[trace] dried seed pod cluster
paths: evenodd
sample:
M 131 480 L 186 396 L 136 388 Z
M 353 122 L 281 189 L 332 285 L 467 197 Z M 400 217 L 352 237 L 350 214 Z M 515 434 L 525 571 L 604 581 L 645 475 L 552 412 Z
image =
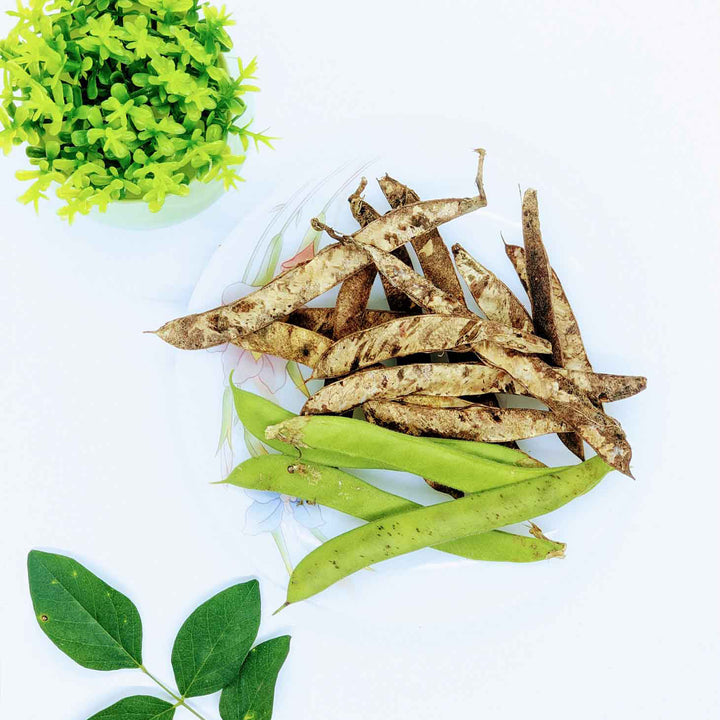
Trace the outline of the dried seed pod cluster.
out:
M 335 241 L 306 262 L 287 271 L 253 293 L 229 305 L 172 320 L 157 331 L 158 336 L 180 349 L 198 349 L 228 342 L 297 361 L 311 368 L 315 378 L 341 378 L 317 391 L 304 405 L 303 414 L 341 414 L 361 405 L 369 421 L 412 435 L 500 443 L 556 432 L 581 459 L 586 441 L 607 464 L 630 476 L 631 449 L 621 425 L 604 411 L 602 403 L 628 397 L 646 388 L 643 377 L 597 374 L 589 361 L 574 314 L 542 240 L 536 192 L 528 189 L 521 204 L 524 247 L 506 245 L 506 251 L 528 293 L 532 314 L 500 279 L 457 244 L 450 252 L 440 236 L 438 226 L 487 205 L 482 182 L 484 151 L 478 151 L 477 194 L 472 197 L 421 201 L 415 192 L 387 175 L 378 181 L 391 209 L 383 215 L 362 198 L 365 182 L 349 198 L 350 208 L 361 228 L 348 235 L 316 222 Z M 547 410 L 501 407 L 491 393 L 531 396 L 546 404 Z M 382 278 L 390 310 L 367 308 L 371 286 L 377 274 Z M 340 283 L 337 307 L 309 308 L 306 304 Z M 464 281 L 484 316 L 472 312 L 465 304 L 460 279 Z M 414 270 L 408 247 L 412 248 L 423 274 Z

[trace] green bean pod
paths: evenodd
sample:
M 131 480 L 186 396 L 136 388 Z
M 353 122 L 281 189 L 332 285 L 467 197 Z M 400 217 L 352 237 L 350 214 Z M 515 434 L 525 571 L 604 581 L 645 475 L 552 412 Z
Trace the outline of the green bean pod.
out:
M 404 498 L 384 491 L 350 474 L 337 469 L 307 462 L 299 462 L 294 458 L 283 455 L 266 455 L 247 460 L 236 467 L 223 482 L 243 488 L 276 492 L 328 507 L 367 521 L 372 521 L 423 506 Z M 533 562 L 563 555 L 565 544 L 557 542 L 495 530 L 484 534 L 459 539 L 437 546 L 437 550 L 475 560 L 514 562 Z
M 514 484 L 495 488 L 459 499 L 409 511 L 374 521 L 329 540 L 306 556 L 293 571 L 289 584 L 286 605 L 309 598 L 355 572 L 381 561 L 424 548 L 487 532 L 506 525 L 523 521 L 553 511 L 592 489 L 613 468 L 596 456 L 571 468 Z
M 424 478 L 459 490 L 465 493 L 472 493 L 546 474 L 549 470 L 544 467 L 519 467 L 468 454 L 428 439 L 407 435 L 365 422 L 343 417 L 314 415 L 295 417 L 266 429 L 265 437 L 274 442 L 281 441 L 300 449 L 302 457 L 312 460 L 309 453 L 317 451 L 332 451 L 374 459 L 377 467 L 414 473 Z
M 233 385 L 231 376 L 230 381 L 236 413 L 242 424 L 248 432 L 274 449 L 287 455 L 299 457 L 297 449 L 291 445 L 265 436 L 266 428 L 298 416 L 267 399 Z M 521 451 L 498 445 L 473 441 L 432 438 L 423 438 L 423 442 L 439 443 L 474 456 L 527 467 L 535 467 L 543 465 Z M 395 469 L 391 466 L 380 462 L 377 457 L 366 457 L 359 453 L 357 447 L 353 453 L 339 452 L 335 449 L 326 448 L 322 450 L 314 449 L 305 449 L 302 454 L 303 459 L 329 466 L 363 469 Z
M 469 454 L 503 463 L 516 465 L 522 467 L 547 467 L 542 463 L 521 450 L 494 443 L 486 443 L 481 441 L 446 438 L 432 438 L 426 438 L 440 444 Z
M 266 437 L 265 433 L 266 427 L 297 417 L 295 414 L 260 396 L 242 389 L 233 384 L 231 374 L 229 383 L 233 393 L 235 409 L 239 419 L 248 432 L 274 449 L 289 456 L 300 457 L 297 448 L 276 439 Z M 392 469 L 372 458 L 364 457 L 356 453 L 348 454 L 336 451 L 331 448 L 323 449 L 305 449 L 302 454 L 303 459 L 332 467 Z

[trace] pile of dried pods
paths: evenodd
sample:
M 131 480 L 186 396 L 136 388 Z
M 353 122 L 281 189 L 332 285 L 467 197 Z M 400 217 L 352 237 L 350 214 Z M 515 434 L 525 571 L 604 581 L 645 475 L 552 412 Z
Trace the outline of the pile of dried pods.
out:
M 626 398 L 646 388 L 644 377 L 595 373 L 587 356 L 575 316 L 542 243 L 535 190 L 526 190 L 522 203 L 523 247 L 506 245 L 506 251 L 530 297 L 532 316 L 508 287 L 457 244 L 452 249 L 456 267 L 485 316 L 481 317 L 468 309 L 452 258 L 436 227 L 487 204 L 482 183 L 483 151 L 479 151 L 476 197 L 420 201 L 416 193 L 387 175 L 378 181 L 393 210 L 382 216 L 361 197 L 365 180 L 348 201 L 361 229 L 347 236 L 322 226 L 335 241 L 310 260 L 279 275 L 262 288 L 229 305 L 172 320 L 156 331 L 161 338 L 180 349 L 201 349 L 227 343 L 297 361 L 313 369 L 313 377 L 337 379 L 316 392 L 305 404 L 302 414 L 342 414 L 361 405 L 368 420 L 409 434 L 492 442 L 508 442 L 554 432 L 579 457 L 584 458 L 583 439 L 612 467 L 630 476 L 631 448 L 619 423 L 603 411 L 603 403 Z M 549 407 L 548 411 L 498 407 L 495 393 L 533 396 Z M 390 310 L 373 310 L 366 308 L 376 273 L 380 272 Z M 342 282 L 335 308 L 309 308 L 305 304 Z M 424 276 L 414 272 L 406 243 L 412 244 Z M 441 352 L 445 362 L 433 362 L 429 354 Z M 381 364 L 397 358 L 395 366 Z

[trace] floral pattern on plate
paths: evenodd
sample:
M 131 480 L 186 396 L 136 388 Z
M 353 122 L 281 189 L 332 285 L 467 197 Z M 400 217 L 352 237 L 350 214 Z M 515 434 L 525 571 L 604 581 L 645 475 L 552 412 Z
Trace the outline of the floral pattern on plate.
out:
M 358 178 L 367 164 L 346 173 L 350 169 L 345 165 L 312 186 L 303 186 L 284 203 L 272 209 L 268 222 L 251 254 L 241 281 L 227 286 L 222 293 L 222 304 L 231 303 L 263 286 L 279 274 L 313 258 L 323 239 L 323 233 L 313 228 L 309 222 L 313 216 L 325 222 L 329 209 Z M 305 397 L 311 394 L 307 386 L 306 371 L 297 363 L 227 344 L 209 351 L 220 354 L 224 384 L 221 426 L 217 450 L 221 457 L 221 471 L 223 479 L 238 462 L 234 448 L 241 439 L 251 457 L 269 452 L 262 443 L 238 426 L 229 381 L 231 371 L 236 385 L 242 385 L 271 399 L 283 388 L 289 379 Z M 246 511 L 244 533 L 251 535 L 270 533 L 289 573 L 293 571 L 288 536 L 305 546 L 326 540 L 320 529 L 325 522 L 320 508 L 287 495 L 258 491 L 245 491 L 252 501 Z M 316 197 L 339 177 L 344 178 L 318 211 L 307 216 L 317 205 Z M 291 257 L 281 262 L 286 243 L 303 232 Z

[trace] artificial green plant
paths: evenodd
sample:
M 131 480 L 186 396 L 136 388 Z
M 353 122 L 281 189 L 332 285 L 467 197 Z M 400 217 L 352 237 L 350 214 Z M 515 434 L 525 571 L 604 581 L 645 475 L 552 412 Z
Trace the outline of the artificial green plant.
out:
M 23 142 L 32 168 L 17 172 L 18 179 L 32 182 L 19 200 L 37 206 L 52 185 L 65 204 L 58 213 L 71 221 L 77 213 L 87 214 L 94 206 L 103 212 L 111 201 L 143 199 L 152 211 L 159 211 L 168 195 L 187 195 L 191 181 L 221 180 L 227 190 L 241 179 L 237 172 L 251 141 L 270 145 L 271 137 L 251 131 L 243 116 L 246 106 L 242 95 L 259 89 L 253 83 L 257 65 L 255 59 L 245 66 L 239 59 L 237 73 L 230 72 L 225 55 L 233 46 L 226 28 L 234 23 L 225 10 L 193 0 L 30 0 L 26 6 L 18 0 L 17 8 L 9 13 L 18 21 L 0 45 L 0 65 L 5 79 L 0 104 L 0 145 L 5 153 Z M 231 134 L 240 138 L 237 152 L 227 143 Z

